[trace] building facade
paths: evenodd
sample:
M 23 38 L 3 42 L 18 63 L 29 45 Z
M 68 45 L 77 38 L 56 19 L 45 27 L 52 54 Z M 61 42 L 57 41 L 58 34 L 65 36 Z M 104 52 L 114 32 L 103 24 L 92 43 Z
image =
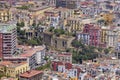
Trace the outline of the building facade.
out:
M 107 33 L 107 47 L 115 47 L 117 44 L 118 39 L 119 35 L 118 37 L 118 31 L 115 29 L 110 28 Z
M 7 22 L 11 20 L 12 16 L 12 15 L 9 9 L 3 9 L 5 8 L 1 9 L 0 10 L 0 22 Z
M 79 40 L 84 44 L 89 45 L 89 34 L 87 33 L 77 33 L 77 40 Z
M 57 55 L 56 58 L 58 60 L 62 62 L 65 62 L 72 63 L 72 53 L 63 52 L 63 53 Z
M 14 62 L 7 61 L 4 61 L 0 62 L 0 71 L 1 71 L 7 75 L 5 76 L 9 76 L 14 78 L 15 80 L 18 79 L 19 75 L 20 74 L 25 72 L 29 70 L 29 64 L 26 62 L 18 62 L 14 61 Z
M 89 35 L 90 36 L 89 40 L 89 44 L 92 46 L 99 47 L 100 43 L 100 28 L 98 26 L 94 26 L 90 28 Z
M 56 37 L 54 37 L 52 41 L 52 46 L 54 49 L 63 50 L 64 50 L 71 47 L 71 44 L 74 39 L 74 37 L 68 36 L 70 37 L 66 36 L 60 35 L 62 36 Z
M 16 25 L 14 24 L 1 24 L 0 26 L 1 28 L 0 29 L 0 33 L 1 39 L 0 37 L 1 41 L 0 39 L 1 44 L 0 42 L 1 46 L 1 48 L 0 46 L 1 50 L 2 54 L 1 52 L 2 56 L 0 57 L 12 56 L 16 51 L 17 40 L 17 36 Z
M 45 62 L 44 61 L 44 60 L 46 48 L 45 46 L 37 46 L 33 48 L 31 46 L 31 48 L 27 46 L 25 47 L 25 46 L 22 48 L 25 50 L 20 56 L 22 58 L 26 58 L 28 63 L 29 63 L 29 65 L 30 69 L 34 69 L 38 67 Z M 24 48 L 27 48 L 28 49 L 24 49 Z
M 101 27 L 101 33 L 100 31 L 101 37 L 101 42 L 103 45 L 101 46 L 106 47 L 107 45 L 107 36 L 108 28 L 106 27 Z
M 69 26 L 71 31 L 75 31 L 82 30 L 82 26 L 81 19 L 79 18 L 71 17 L 67 19 L 67 26 Z
M 71 9 L 74 9 L 80 7 L 78 6 L 79 4 L 79 0 L 56 0 L 56 7 L 63 7 Z

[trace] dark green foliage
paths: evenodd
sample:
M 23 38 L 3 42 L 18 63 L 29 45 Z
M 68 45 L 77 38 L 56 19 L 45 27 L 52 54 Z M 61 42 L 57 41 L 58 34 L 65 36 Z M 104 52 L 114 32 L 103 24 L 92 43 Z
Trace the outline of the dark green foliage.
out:
M 49 32 L 53 32 L 56 36 L 59 36 L 66 33 L 65 32 L 63 29 L 54 29 L 54 27 L 50 27 L 49 30 Z
M 55 29 L 54 32 L 55 35 L 59 37 L 60 35 L 65 34 L 65 31 L 62 29 Z
M 85 45 L 80 42 L 82 41 L 74 40 L 72 43 L 72 45 L 76 48 L 78 49 L 74 50 L 73 51 L 73 62 L 75 63 L 79 63 L 81 58 L 81 60 L 90 60 L 95 59 L 98 55 L 95 51 L 96 48 L 92 46 L 85 46 Z
M 5 77 L 5 74 L 2 72 L 0 72 L 0 78 Z
M 73 47 L 78 48 L 83 47 L 83 43 L 82 45 L 81 41 L 75 40 L 72 42 L 72 46 L 75 46 Z
M 48 61 L 49 58 L 46 56 L 45 56 L 44 60 Z
M 18 40 L 18 44 L 23 44 L 21 45 L 25 44 L 33 46 L 42 45 L 43 43 L 42 42 L 42 38 L 40 37 L 36 37 L 38 38 L 34 37 L 32 39 L 28 40 L 26 36 L 26 31 L 25 30 L 21 30 L 21 27 L 24 27 L 24 22 L 22 22 L 20 23 L 15 24 L 17 25 L 17 30 Z M 34 27 L 36 24 L 33 24 Z
M 54 30 L 54 27 L 50 27 L 49 30 L 51 32 L 55 31 Z
M 17 7 L 17 9 L 19 9 L 28 10 L 29 8 L 29 6 L 24 5 L 20 7 Z
M 33 23 L 32 26 L 35 27 L 36 27 L 36 23 Z
M 42 44 L 42 38 L 40 37 L 36 38 L 35 38 L 28 40 L 27 40 L 26 44 L 33 46 L 43 45 Z
M 48 62 L 48 63 L 42 66 L 37 68 L 36 70 L 41 70 L 50 69 L 51 62 Z
M 38 44 L 36 40 L 32 39 L 30 40 L 28 40 L 27 43 L 28 45 L 35 46 Z
M 24 27 L 25 26 L 24 22 L 19 23 L 15 24 L 19 27 Z
M 110 50 L 107 48 L 105 49 L 104 50 L 105 54 L 108 54 Z
M 66 32 L 62 29 L 55 29 L 54 32 L 56 34 L 60 34 L 58 35 L 63 34 Z

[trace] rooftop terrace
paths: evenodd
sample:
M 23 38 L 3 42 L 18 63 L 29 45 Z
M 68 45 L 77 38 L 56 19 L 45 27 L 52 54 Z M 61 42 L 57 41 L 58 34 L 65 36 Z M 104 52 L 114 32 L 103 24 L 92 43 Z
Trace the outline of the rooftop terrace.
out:
M 13 29 L 17 28 L 16 27 L 16 24 L 11 24 L 7 23 L 7 24 L 0 23 L 0 33 L 11 33 Z

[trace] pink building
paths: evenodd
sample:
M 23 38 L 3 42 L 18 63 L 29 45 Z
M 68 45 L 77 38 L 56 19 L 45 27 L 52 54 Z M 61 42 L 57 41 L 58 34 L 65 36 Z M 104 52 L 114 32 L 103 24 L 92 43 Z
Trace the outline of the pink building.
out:
M 99 47 L 100 41 L 100 28 L 97 26 L 92 25 L 94 26 L 90 27 L 89 34 L 90 38 L 89 39 L 89 45 L 92 46 Z
M 99 47 L 100 43 L 100 27 L 97 26 L 93 24 L 85 24 L 83 31 L 83 33 L 85 33 L 89 34 L 89 45 L 92 46 Z

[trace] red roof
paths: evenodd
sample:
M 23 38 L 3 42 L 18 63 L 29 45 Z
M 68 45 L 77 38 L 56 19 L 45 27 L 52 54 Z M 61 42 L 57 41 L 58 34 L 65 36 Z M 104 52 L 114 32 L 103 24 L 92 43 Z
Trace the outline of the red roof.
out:
M 39 74 L 40 74 L 44 73 L 41 71 L 35 70 L 32 70 L 28 71 L 20 75 L 20 77 L 27 78 L 29 78 L 35 76 Z
M 34 48 L 31 47 L 31 48 L 28 46 L 22 46 L 22 47 L 25 51 L 19 56 L 24 57 L 30 57 L 36 53 L 37 51 L 41 51 L 42 50 L 46 48 L 43 46 L 38 46 Z

